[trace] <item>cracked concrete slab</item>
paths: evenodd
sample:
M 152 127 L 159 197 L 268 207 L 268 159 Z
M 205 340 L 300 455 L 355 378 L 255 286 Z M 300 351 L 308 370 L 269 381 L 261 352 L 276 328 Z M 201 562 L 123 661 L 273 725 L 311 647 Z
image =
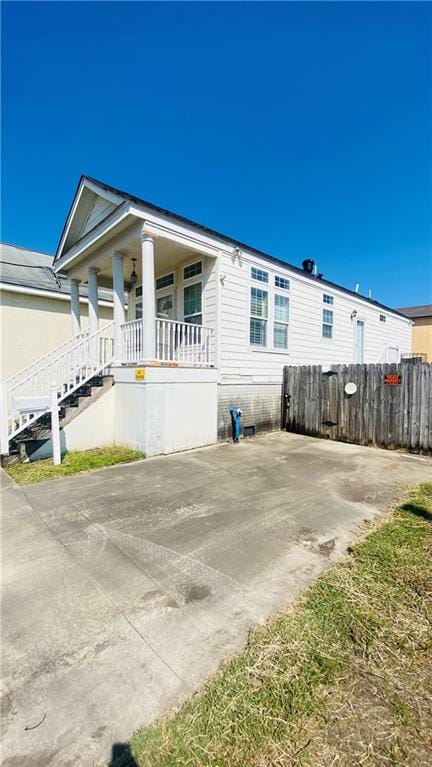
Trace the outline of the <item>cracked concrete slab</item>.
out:
M 375 518 L 399 498 L 409 484 L 432 479 L 432 460 L 326 441 L 278 432 L 234 445 L 226 444 L 21 488 L 2 474 L 2 763 L 7 767 L 92 765 L 109 758 L 112 745 L 128 738 L 134 728 L 158 716 L 190 695 L 219 665 L 223 657 L 243 646 L 250 628 L 285 606 L 347 549 L 365 521 Z

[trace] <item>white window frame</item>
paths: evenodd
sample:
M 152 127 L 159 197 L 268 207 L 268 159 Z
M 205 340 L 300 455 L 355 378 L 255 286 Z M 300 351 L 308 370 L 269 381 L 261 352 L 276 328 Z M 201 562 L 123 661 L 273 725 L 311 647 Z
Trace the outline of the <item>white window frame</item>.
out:
M 204 277 L 205 279 L 204 270 L 204 258 L 195 258 L 181 265 L 182 285 L 182 294 L 181 298 L 182 304 L 182 312 L 183 322 L 188 322 L 185 318 L 184 293 L 185 289 L 186 288 L 195 284 L 200 283 L 201 285 L 201 312 L 195 314 L 201 314 L 201 325 L 204 325 L 205 311 L 205 304 Z M 200 262 L 201 264 L 201 273 L 185 279 L 184 274 L 186 268 Z M 189 317 L 196 315 L 186 315 Z
M 357 323 L 362 321 L 363 325 L 363 354 L 364 360 L 366 357 L 366 351 L 367 329 L 367 323 L 366 314 L 358 313 L 354 319 L 353 326 L 354 333 L 353 334 L 353 360 L 354 364 L 363 364 L 365 363 L 357 363 Z
M 250 278 L 254 283 L 262 285 L 266 285 L 270 288 L 270 272 L 266 269 L 264 269 L 258 266 L 252 265 L 251 264 L 250 271 Z M 265 281 L 253 276 L 252 271 L 254 270 L 260 272 L 264 275 L 265 273 L 267 276 L 267 281 Z
M 323 303 L 327 306 L 334 306 L 334 296 L 330 294 L 326 293 L 323 293 Z M 330 299 L 331 300 L 326 300 L 326 298 Z
M 327 308 L 329 306 L 327 305 L 322 308 L 321 325 L 321 339 L 327 342 L 331 342 L 334 341 L 335 317 L 334 308 L 331 309 Z M 332 316 L 332 321 L 331 323 L 324 321 L 324 312 L 331 312 Z M 331 336 L 324 336 L 324 326 L 328 326 L 331 327 Z
M 173 269 L 168 272 L 158 275 L 155 278 L 155 290 L 157 294 L 161 291 L 169 289 L 172 290 L 176 287 L 177 280 L 176 277 L 176 271 Z M 160 288 L 157 288 L 157 281 L 165 277 L 169 276 L 173 274 L 173 281 L 171 285 L 167 285 Z
M 273 311 L 272 344 L 274 352 L 287 353 L 289 346 L 289 333 L 290 311 L 290 297 L 285 293 L 279 293 L 277 288 L 273 295 Z M 287 299 L 288 303 L 288 319 L 285 321 L 276 319 L 276 302 L 275 300 L 278 295 L 281 298 Z M 285 325 L 287 334 L 287 345 L 283 348 L 275 346 L 274 333 L 276 325 Z
M 204 273 L 204 267 L 203 258 L 195 258 L 187 262 L 182 264 L 182 277 L 184 283 L 188 283 L 193 280 L 197 280 L 202 281 Z M 192 275 L 189 277 L 185 277 L 185 269 L 192 266 L 197 264 L 201 264 L 201 270 L 198 274 Z
M 281 273 L 255 264 L 251 264 L 249 271 L 248 292 L 248 315 L 246 344 L 249 351 L 256 353 L 269 353 L 289 356 L 290 339 L 289 338 L 289 331 L 291 308 L 291 286 L 292 282 L 291 277 L 286 277 Z M 268 315 L 266 319 L 266 344 L 262 345 L 252 344 L 250 340 L 250 323 L 251 319 L 265 319 L 252 316 L 251 307 L 251 288 L 256 288 L 262 290 L 268 294 Z M 280 295 L 281 297 L 288 298 L 288 321 L 285 323 L 275 319 L 275 295 Z M 287 333 L 287 348 L 282 349 L 274 346 L 274 331 L 275 323 L 286 324 L 288 328 Z M 252 267 L 268 274 L 268 282 L 266 283 L 252 277 Z M 276 276 L 281 277 L 288 281 L 289 287 L 285 288 L 275 287 L 275 281 Z
M 275 274 L 274 276 L 273 285 L 275 291 L 286 291 L 286 292 L 290 291 L 291 285 L 291 279 L 279 274 Z M 287 287 L 283 287 L 275 284 L 277 279 L 282 279 L 289 283 Z
M 248 333 L 248 344 L 250 349 L 257 351 L 268 350 L 271 311 L 270 306 L 270 293 L 268 289 L 268 284 L 261 283 L 259 284 L 254 281 L 249 286 L 249 310 Z M 252 315 L 252 289 L 259 290 L 262 292 L 267 294 L 267 317 Z M 265 336 L 266 344 L 253 344 L 250 339 L 251 319 L 265 321 L 266 324 L 265 329 Z

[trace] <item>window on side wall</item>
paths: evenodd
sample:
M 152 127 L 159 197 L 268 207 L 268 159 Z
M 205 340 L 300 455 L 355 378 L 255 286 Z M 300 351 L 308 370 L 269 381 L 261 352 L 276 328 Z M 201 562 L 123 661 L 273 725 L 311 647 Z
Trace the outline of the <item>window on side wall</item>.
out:
M 251 267 L 251 278 L 256 281 L 259 282 L 263 283 L 268 284 L 269 280 L 269 276 L 268 272 L 255 267 Z
M 334 304 L 334 297 L 328 294 L 323 293 L 323 302 L 327 304 L 332 305 Z
M 276 274 L 274 283 L 276 288 L 287 290 L 291 289 L 290 288 L 290 282 L 287 278 L 277 275 Z
M 274 314 L 273 337 L 273 345 L 275 349 L 279 349 L 286 350 L 288 347 L 288 334 L 289 312 L 289 298 L 283 295 L 275 294 L 274 297 Z
M 265 347 L 267 343 L 268 304 L 268 292 L 259 288 L 251 287 L 250 316 L 250 345 Z
M 322 335 L 323 338 L 329 339 L 333 339 L 333 324 L 334 322 L 333 311 L 328 309 L 323 309 Z
M 201 325 L 202 323 L 202 282 L 197 282 L 195 283 L 184 287 L 184 322 Z

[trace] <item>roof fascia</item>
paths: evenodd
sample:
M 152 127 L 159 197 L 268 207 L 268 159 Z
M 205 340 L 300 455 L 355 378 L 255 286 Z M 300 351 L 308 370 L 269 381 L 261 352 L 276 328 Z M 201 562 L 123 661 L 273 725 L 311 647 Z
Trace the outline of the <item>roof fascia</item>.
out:
M 65 269 L 67 266 L 100 238 L 109 232 L 130 215 L 128 202 L 126 201 L 109 214 L 103 221 L 98 224 L 76 243 L 72 247 L 66 254 L 54 262 L 54 271 L 59 272 Z
M 20 294 L 37 296 L 70 302 L 71 298 L 69 294 L 23 286 L 10 283 L 0 282 L 0 290 Z M 98 305 L 112 308 L 113 302 L 106 299 L 102 299 L 98 298 Z M 88 304 L 88 297 L 79 296 L 80 303 Z
M 87 189 L 92 192 L 114 204 L 119 205 L 124 201 L 124 197 L 121 196 L 105 189 L 94 181 L 89 179 L 85 176 L 81 176 L 79 183 L 68 214 L 54 258 L 55 263 L 62 257 L 61 253 L 70 230 L 71 224 L 81 199 L 84 189 Z

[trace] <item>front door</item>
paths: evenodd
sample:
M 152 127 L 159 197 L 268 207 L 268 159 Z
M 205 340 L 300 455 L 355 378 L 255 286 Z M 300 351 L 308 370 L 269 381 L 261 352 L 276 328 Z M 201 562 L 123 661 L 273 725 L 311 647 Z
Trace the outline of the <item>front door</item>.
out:
M 356 320 L 356 327 L 355 331 L 356 335 L 355 340 L 355 352 L 356 350 L 355 359 L 356 364 L 364 364 L 364 320 Z
M 158 296 L 156 300 L 156 313 L 158 318 L 162 319 L 173 320 L 174 318 L 174 296 L 173 291 L 163 296 Z
M 158 318 L 170 320 L 174 319 L 174 292 L 156 298 L 156 315 Z M 141 293 L 140 293 L 135 303 L 135 320 L 142 319 L 143 315 L 143 309 L 141 297 Z

